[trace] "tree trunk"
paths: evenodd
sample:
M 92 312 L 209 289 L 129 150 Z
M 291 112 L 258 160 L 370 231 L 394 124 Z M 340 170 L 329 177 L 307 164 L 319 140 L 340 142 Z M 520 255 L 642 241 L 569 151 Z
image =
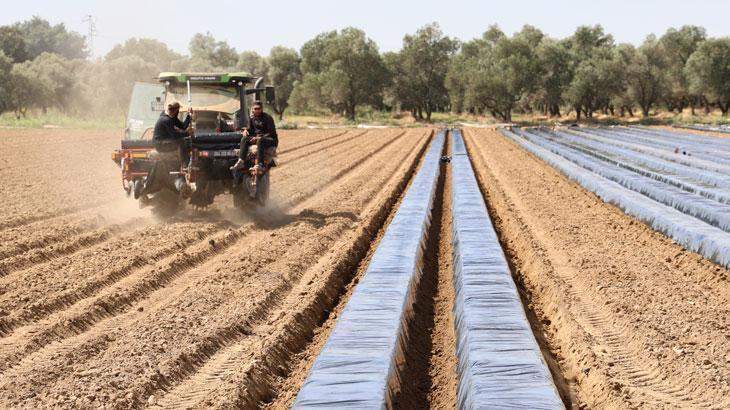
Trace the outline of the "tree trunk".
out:
M 346 108 L 346 117 L 348 120 L 355 121 L 355 106 L 353 105 L 348 104 Z
M 579 106 L 575 106 L 574 108 L 576 112 L 576 121 L 580 121 L 581 117 L 581 107 Z
M 613 104 L 610 104 L 608 107 L 608 108 L 610 112 L 611 116 L 615 116 L 615 108 Z
M 719 105 L 723 117 L 726 117 L 730 108 L 730 102 L 725 103 L 723 104 L 722 102 L 718 102 L 718 107 Z
M 508 109 L 502 113 L 500 115 L 504 123 L 511 123 L 511 111 L 512 110 Z
M 651 106 L 650 104 L 641 104 L 642 114 L 643 118 L 647 118 L 649 115 L 649 113 Z
M 628 112 L 630 117 L 634 117 L 634 115 L 633 108 L 629 106 L 628 108 L 627 106 L 627 110 Z

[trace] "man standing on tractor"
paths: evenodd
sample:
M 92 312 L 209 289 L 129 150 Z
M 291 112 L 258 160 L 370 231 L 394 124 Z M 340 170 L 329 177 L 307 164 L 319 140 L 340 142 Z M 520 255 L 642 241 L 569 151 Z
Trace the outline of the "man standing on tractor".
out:
M 245 168 L 245 159 L 250 145 L 257 145 L 257 160 L 253 170 L 262 172 L 264 168 L 264 156 L 267 149 L 278 146 L 278 136 L 273 118 L 268 114 L 263 111 L 263 104 L 259 101 L 255 101 L 252 107 L 252 115 L 251 115 L 248 128 L 242 131 L 243 136 L 241 140 L 239 158 L 235 165 L 230 169 L 235 171 Z
M 191 106 L 184 121 L 180 121 L 178 117 L 180 106 L 179 102 L 174 102 L 167 105 L 167 111 L 161 114 L 154 127 L 153 140 L 155 149 L 162 154 L 178 151 L 180 160 L 183 167 L 188 166 L 189 160 L 189 151 L 185 141 L 186 136 L 192 135 L 193 129 L 190 125 L 193 111 Z

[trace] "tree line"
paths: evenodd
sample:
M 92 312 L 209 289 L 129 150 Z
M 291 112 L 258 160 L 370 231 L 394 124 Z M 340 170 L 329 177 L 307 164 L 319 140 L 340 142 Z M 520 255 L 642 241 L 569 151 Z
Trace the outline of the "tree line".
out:
M 85 38 L 60 24 L 54 25 L 37 16 L 29 20 L 0 27 L 0 112 L 14 112 L 16 116 L 25 116 L 29 110 L 56 109 L 72 115 L 125 112 L 134 81 L 152 81 L 160 71 L 206 72 L 244 70 L 277 86 L 277 102 L 271 109 L 281 117 L 287 109 L 299 112 L 330 112 L 354 120 L 358 109 L 366 106 L 385 111 L 410 112 L 415 119 L 430 121 L 433 112 L 485 114 L 509 123 L 514 112 L 538 114 L 557 118 L 574 111 L 577 118 L 592 117 L 597 112 L 621 116 L 639 113 L 646 117 L 659 107 L 670 111 L 719 109 L 726 116 L 730 108 L 730 38 L 709 38 L 703 27 L 689 26 L 669 30 L 660 37 L 649 35 L 641 45 L 619 44 L 599 25 L 578 27 L 570 37 L 556 40 L 531 25 L 510 36 L 493 25 L 480 37 L 466 42 L 445 35 L 435 22 L 405 36 L 400 51 L 380 53 L 377 44 L 360 29 L 350 27 L 319 34 L 297 50 L 281 46 L 273 47 L 267 57 L 252 51 L 240 51 L 207 33 L 197 33 L 190 39 L 187 56 L 174 51 L 158 39 L 131 38 L 117 45 L 102 58 L 90 59 Z

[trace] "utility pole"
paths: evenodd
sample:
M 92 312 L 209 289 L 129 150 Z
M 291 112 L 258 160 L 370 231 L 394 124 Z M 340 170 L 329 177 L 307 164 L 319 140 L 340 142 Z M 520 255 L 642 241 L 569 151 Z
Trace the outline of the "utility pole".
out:
M 88 23 L 87 41 L 91 58 L 93 58 L 94 53 L 93 42 L 96 31 L 95 21 L 94 17 L 88 13 L 82 21 Z

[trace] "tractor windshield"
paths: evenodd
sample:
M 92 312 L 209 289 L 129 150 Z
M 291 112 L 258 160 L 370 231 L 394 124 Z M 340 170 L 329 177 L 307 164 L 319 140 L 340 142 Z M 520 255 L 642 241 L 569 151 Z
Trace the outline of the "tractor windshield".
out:
M 210 85 L 191 85 L 191 102 L 193 107 L 199 111 L 213 111 L 231 114 L 240 109 L 240 104 L 237 91 L 235 88 Z M 186 107 L 188 102 L 187 85 L 176 85 L 169 87 L 166 99 L 166 103 L 170 103 L 176 101 L 180 103 L 182 107 Z

